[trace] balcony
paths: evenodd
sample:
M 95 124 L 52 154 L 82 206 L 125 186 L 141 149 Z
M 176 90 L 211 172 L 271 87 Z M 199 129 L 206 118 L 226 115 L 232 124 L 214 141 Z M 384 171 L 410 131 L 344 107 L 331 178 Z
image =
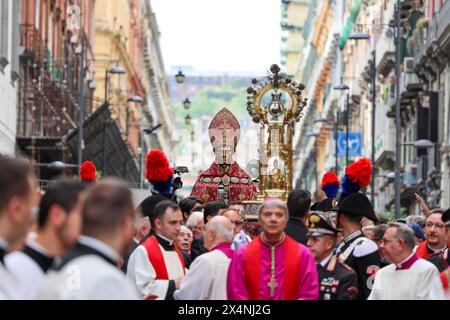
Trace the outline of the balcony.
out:
M 395 65 L 395 47 L 394 43 L 393 38 L 389 38 L 384 35 L 378 42 L 376 48 L 377 57 L 376 62 L 377 72 L 381 74 L 386 78 L 394 67 Z
M 430 65 L 430 60 L 433 60 L 438 63 L 441 67 L 446 65 L 446 60 L 448 56 L 448 51 L 450 48 L 450 1 L 445 1 L 439 12 L 430 20 L 425 28 L 426 31 L 421 40 L 420 45 L 417 45 L 414 51 L 414 57 L 418 64 L 418 69 L 423 69 Z M 433 68 L 428 68 L 429 70 Z
M 389 109 L 389 106 L 384 104 L 379 104 L 376 110 L 376 123 L 375 154 L 375 161 L 376 165 L 386 171 L 392 171 L 394 167 L 395 143 L 395 128 L 394 121 L 386 118 L 386 114 Z

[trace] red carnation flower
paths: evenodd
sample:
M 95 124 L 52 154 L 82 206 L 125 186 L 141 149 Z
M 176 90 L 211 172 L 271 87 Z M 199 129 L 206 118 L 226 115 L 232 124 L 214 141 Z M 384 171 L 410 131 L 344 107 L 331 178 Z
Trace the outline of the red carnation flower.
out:
M 80 172 L 80 179 L 83 181 L 96 181 L 96 169 L 95 165 L 91 162 L 90 161 L 86 161 L 81 165 Z

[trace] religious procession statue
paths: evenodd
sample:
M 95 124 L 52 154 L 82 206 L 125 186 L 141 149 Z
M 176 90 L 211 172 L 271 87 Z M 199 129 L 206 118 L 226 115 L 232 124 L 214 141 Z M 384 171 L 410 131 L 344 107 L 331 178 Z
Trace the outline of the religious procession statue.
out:
M 250 176 L 233 159 L 240 136 L 240 124 L 234 115 L 227 108 L 223 108 L 213 119 L 208 129 L 211 144 L 212 144 L 215 156 L 215 160 L 209 168 L 199 176 L 193 188 L 191 195 L 200 198 L 204 203 L 213 202 L 222 202 L 226 204 L 237 201 L 252 200 L 256 194 L 257 190 Z
M 307 99 L 302 98 L 302 92 L 305 88 L 304 85 L 295 83 L 286 74 L 282 73 L 278 65 L 272 65 L 268 76 L 260 80 L 254 79 L 247 91 L 248 97 L 247 110 L 255 123 L 260 124 L 259 145 L 259 191 L 257 197 L 258 202 L 273 197 L 286 200 L 293 187 L 293 149 L 292 144 L 295 123 L 300 121 L 303 110 L 307 103 Z

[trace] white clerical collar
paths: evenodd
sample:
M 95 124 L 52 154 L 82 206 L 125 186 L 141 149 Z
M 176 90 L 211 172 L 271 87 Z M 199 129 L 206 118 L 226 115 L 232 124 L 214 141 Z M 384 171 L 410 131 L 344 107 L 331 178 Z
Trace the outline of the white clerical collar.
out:
M 136 237 L 133 237 L 133 241 L 137 244 L 141 243 L 140 242 Z
M 32 248 L 33 249 L 43 255 L 49 258 L 53 258 L 53 255 L 45 248 L 36 241 L 37 240 L 32 239 L 28 239 L 26 243 L 28 247 Z
M 434 253 L 439 253 L 444 251 L 447 247 L 446 244 L 444 247 L 436 249 L 435 248 L 431 248 L 428 244 L 427 242 L 427 245 L 428 249 Z
M 333 254 L 331 252 L 331 254 L 320 262 L 320 265 L 325 268 L 326 264 L 327 265 L 331 258 Z
M 157 236 L 164 240 L 168 242 L 170 246 L 172 246 L 174 242 L 174 241 L 167 238 L 158 233 L 156 233 Z
M 1 248 L 6 252 L 8 249 L 9 245 L 8 243 L 4 238 L 0 237 L 0 248 Z
M 402 268 L 402 265 L 406 262 L 410 260 L 416 253 L 413 251 L 408 257 L 399 263 L 395 265 L 399 268 Z
M 107 257 L 114 261 L 118 261 L 120 259 L 120 255 L 111 247 L 104 242 L 95 238 L 90 237 L 86 236 L 80 236 L 78 241 L 82 244 L 92 248 L 98 251 Z

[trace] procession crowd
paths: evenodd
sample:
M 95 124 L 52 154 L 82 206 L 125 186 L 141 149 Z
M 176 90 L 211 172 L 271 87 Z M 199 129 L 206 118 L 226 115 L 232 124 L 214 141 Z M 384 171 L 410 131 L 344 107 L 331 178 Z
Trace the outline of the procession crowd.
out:
M 361 191 L 348 194 L 343 201 L 334 199 L 337 182 L 331 173 L 324 177 L 322 188 L 326 196 L 314 203 L 309 192 L 295 189 L 286 201 L 267 198 L 258 211 L 258 220 L 246 220 L 244 203 L 231 202 L 227 205 L 219 202 L 203 203 L 198 197 L 188 197 L 177 204 L 161 194 L 152 194 L 135 209 L 130 189 L 123 182 L 113 179 L 82 181 L 60 180 L 44 192 L 37 187 L 32 164 L 26 159 L 0 156 L 0 263 L 0 299 L 55 299 L 234 300 L 280 300 L 429 299 L 444 299 L 448 297 L 449 261 L 447 248 L 450 237 L 450 211 L 424 209 L 424 216 L 412 216 L 394 222 L 380 221 L 368 199 Z

